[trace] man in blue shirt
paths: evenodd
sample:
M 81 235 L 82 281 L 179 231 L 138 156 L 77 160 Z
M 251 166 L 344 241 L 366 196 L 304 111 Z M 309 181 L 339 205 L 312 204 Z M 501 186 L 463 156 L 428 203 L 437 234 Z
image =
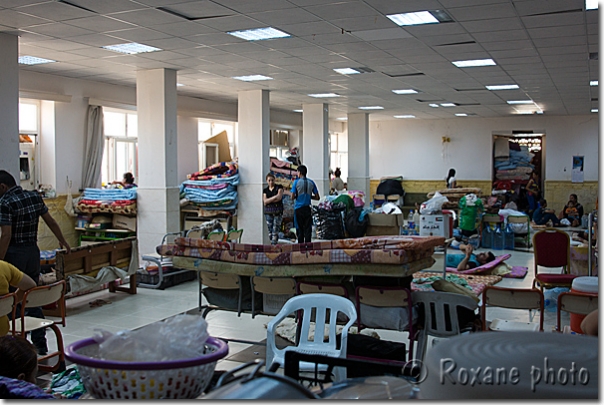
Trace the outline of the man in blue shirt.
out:
M 534 211 L 533 216 L 533 221 L 538 225 L 545 225 L 551 220 L 554 227 L 560 226 L 560 221 L 556 215 L 554 209 L 547 209 L 547 201 L 544 199 L 540 199 L 538 208 Z
M 320 199 L 319 193 L 315 183 L 306 177 L 307 169 L 305 165 L 300 165 L 297 170 L 298 174 L 298 178 L 293 182 L 291 193 L 294 200 L 294 214 L 298 243 L 311 242 L 312 224 L 311 199 L 318 200 Z
M 495 260 L 495 257 L 492 252 L 482 252 L 475 255 L 473 253 L 473 249 L 472 245 L 466 245 L 462 244 L 458 247 L 465 254 L 447 254 L 446 259 L 446 267 L 454 267 L 459 271 L 471 269 L 477 267 Z

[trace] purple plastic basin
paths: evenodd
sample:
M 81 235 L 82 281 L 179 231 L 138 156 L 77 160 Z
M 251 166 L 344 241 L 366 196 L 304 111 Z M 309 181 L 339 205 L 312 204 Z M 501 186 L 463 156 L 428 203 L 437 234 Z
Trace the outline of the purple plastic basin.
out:
M 212 337 L 208 337 L 206 344 L 216 347 L 215 351 L 195 358 L 156 362 L 132 362 L 107 360 L 89 357 L 77 353 L 77 351 L 85 347 L 98 344 L 93 338 L 89 338 L 74 342 L 65 348 L 65 357 L 73 363 L 96 368 L 122 370 L 154 370 L 173 369 L 190 367 L 214 362 L 224 357 L 228 354 L 228 346 L 224 341 Z

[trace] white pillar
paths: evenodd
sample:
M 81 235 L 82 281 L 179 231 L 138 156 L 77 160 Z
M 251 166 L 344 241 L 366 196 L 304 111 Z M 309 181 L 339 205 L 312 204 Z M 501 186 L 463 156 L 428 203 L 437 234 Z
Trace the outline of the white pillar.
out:
M 365 202 L 367 206 L 373 197 L 368 195 L 370 188 L 369 165 L 369 115 L 366 113 L 354 113 L 348 115 L 348 179 L 347 177 L 348 190 L 359 190 L 365 192 Z
M 139 251 L 140 255 L 153 253 L 166 233 L 180 230 L 180 211 L 177 166 L 177 108 L 176 71 L 170 69 L 138 70 L 137 77 L 138 150 L 139 164 L 139 172 L 137 196 L 138 212 L 137 236 L 139 243 Z
M 307 167 L 308 171 L 307 177 L 315 182 L 319 191 L 321 197 L 329 194 L 330 185 L 329 174 L 330 151 L 328 142 L 329 138 L 328 104 L 303 104 L 303 133 L 302 144 L 303 158 L 302 163 Z
M 19 149 L 19 117 L 18 113 L 19 101 L 19 81 L 18 58 L 18 36 L 0 33 L 0 52 L 2 56 L 0 60 L 0 163 L 0 169 L 6 170 L 14 176 L 18 185 L 20 180 Z
M 270 123 L 269 90 L 252 90 L 239 92 L 238 99 L 238 149 L 240 181 L 238 188 L 238 197 L 237 218 L 238 228 L 243 229 L 242 241 L 246 243 L 255 243 L 270 244 L 263 213 L 262 191 L 265 186 L 265 177 L 270 168 L 269 146 L 270 142 Z

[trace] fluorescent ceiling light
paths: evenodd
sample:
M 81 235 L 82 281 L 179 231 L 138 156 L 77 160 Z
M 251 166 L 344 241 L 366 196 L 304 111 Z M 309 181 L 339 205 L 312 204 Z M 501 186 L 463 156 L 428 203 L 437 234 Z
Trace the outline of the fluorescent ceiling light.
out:
M 598 84 L 598 80 L 593 80 L 591 81 L 590 82 L 590 86 L 598 86 L 599 82 Z
M 354 74 L 358 74 L 362 72 L 359 72 L 359 71 L 352 68 L 336 68 L 332 70 L 336 71 L 338 73 L 346 75 Z
M 175 86 L 180 87 L 186 86 L 185 85 L 181 83 L 177 83 L 178 84 Z
M 153 52 L 157 51 L 161 51 L 163 49 L 158 48 L 137 43 L 123 43 L 125 44 L 120 44 L 104 46 L 102 48 L 110 50 L 117 52 L 128 54 L 135 54 Z
M 469 115 L 466 113 L 456 113 L 455 116 L 462 117 L 466 117 Z
M 598 109 L 596 108 L 590 110 L 592 111 L 590 112 L 594 113 L 598 113 Z
M 337 118 L 337 120 L 342 121 L 347 121 L 347 117 L 339 117 L 341 118 Z
M 514 84 L 510 85 L 490 85 L 484 86 L 489 90 L 493 91 L 497 90 L 501 90 L 518 89 L 519 87 L 518 85 Z
M 293 110 L 293 112 L 300 113 L 304 112 L 303 111 L 302 109 L 295 109 L 297 110 Z
M 440 106 L 437 104 L 432 103 L 428 105 L 433 108 L 437 108 Z
M 440 106 L 445 107 L 453 107 L 458 106 L 454 103 L 441 103 Z
M 511 105 L 529 104 L 534 104 L 534 101 L 530 100 L 510 100 L 506 102 Z
M 439 23 L 440 21 L 436 18 L 428 11 L 419 11 L 421 12 L 404 13 L 387 15 L 388 18 L 395 23 L 400 26 L 419 25 L 424 24 Z
M 233 77 L 231 78 L 247 82 L 256 81 L 273 80 L 273 78 L 261 75 L 250 75 L 246 76 L 241 76 Z
M 250 41 L 261 40 L 265 40 L 279 38 L 284 38 L 289 37 L 292 35 L 271 27 L 254 29 L 247 30 L 227 32 L 229 34 L 242 39 Z
M 54 60 L 47 59 L 31 56 L 21 56 L 17 59 L 19 64 L 29 65 L 33 65 L 51 63 L 57 62 Z
M 392 90 L 393 93 L 398 94 L 415 94 L 419 92 L 413 89 L 402 89 L 400 90 Z
M 415 118 L 415 116 L 413 115 L 395 115 L 394 118 L 400 119 Z
M 586 0 L 585 2 L 585 6 L 586 10 L 591 10 L 598 9 L 598 0 Z
M 335 97 L 339 97 L 341 96 L 335 93 L 318 93 L 316 94 L 308 94 L 308 96 L 318 98 L 326 98 Z
M 385 108 L 381 106 L 362 106 L 357 108 L 364 110 L 381 110 Z
M 517 111 L 516 115 L 517 114 L 524 115 L 531 115 L 535 113 L 534 111 L 530 110 L 524 110 L 522 111 Z
M 497 64 L 491 59 L 481 59 L 479 60 L 472 60 L 458 61 L 454 61 L 451 63 L 455 65 L 455 66 L 460 68 L 469 67 L 491 66 L 493 66 Z

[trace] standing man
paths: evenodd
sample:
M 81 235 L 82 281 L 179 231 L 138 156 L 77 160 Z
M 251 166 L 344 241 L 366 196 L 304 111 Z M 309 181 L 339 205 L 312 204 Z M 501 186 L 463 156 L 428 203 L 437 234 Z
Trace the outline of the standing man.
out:
M 307 169 L 305 165 L 300 165 L 297 170 L 299 176 L 292 185 L 292 197 L 294 200 L 294 217 L 296 226 L 296 230 L 299 243 L 311 242 L 312 224 L 311 199 L 318 200 L 320 199 L 319 193 L 315 183 L 306 177 Z
M 59 241 L 60 246 L 70 252 L 70 247 L 63 235 L 58 224 L 50 214 L 41 196 L 35 191 L 24 190 L 16 184 L 15 178 L 5 170 L 0 170 L 0 259 L 12 264 L 33 279 L 37 285 L 40 273 L 40 251 L 37 245 L 38 222 L 41 217 Z M 48 350 L 44 329 L 32 331 L 32 341 L 41 355 L 47 354 Z M 26 309 L 26 314 L 30 316 L 44 319 L 41 306 Z

